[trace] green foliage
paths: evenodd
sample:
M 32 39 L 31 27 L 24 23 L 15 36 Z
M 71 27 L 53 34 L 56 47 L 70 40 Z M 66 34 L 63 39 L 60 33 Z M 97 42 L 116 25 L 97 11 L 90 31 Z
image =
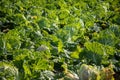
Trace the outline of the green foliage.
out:
M 3 80 L 19 80 L 19 74 L 18 69 L 14 66 L 7 62 L 0 62 L 0 79 Z
M 116 52 L 114 51 L 115 49 L 114 48 L 106 45 L 103 45 L 99 43 L 95 42 L 91 43 L 92 42 L 87 42 L 86 41 L 85 46 L 87 49 L 88 50 L 99 55 L 112 55 Z
M 0 79 L 5 80 L 3 79 L 11 80 L 15 79 L 26 80 L 41 80 L 74 79 L 76 80 L 81 78 L 81 74 L 78 73 L 80 67 L 80 71 L 85 67 L 83 72 L 86 72 L 86 65 L 90 73 L 87 79 L 96 80 L 101 80 L 98 78 L 104 76 L 103 80 L 104 79 L 108 79 L 105 74 L 97 76 L 96 74 L 99 70 L 92 71 L 93 67 L 88 65 L 95 65 L 102 70 L 101 66 L 103 66 L 103 71 L 100 73 L 104 73 L 104 67 L 107 68 L 111 63 L 114 67 L 114 71 L 119 72 L 120 63 L 119 59 L 120 49 L 120 18 L 119 13 L 120 15 L 120 9 L 119 5 L 120 1 L 116 0 L 115 1 L 111 0 L 67 0 L 24 0 L 26 1 L 20 0 L 1 0 L 0 3 L 0 71 Z M 94 79 L 90 77 L 94 75 Z M 77 77 L 76 79 L 76 75 L 80 75 Z M 72 71 L 70 74 L 69 70 Z M 109 69 L 113 70 L 112 68 Z
M 86 54 L 84 56 L 88 59 L 88 63 L 91 62 L 92 62 L 97 65 L 104 64 L 102 65 L 107 65 L 111 63 L 109 59 L 109 57 L 114 55 L 115 53 L 115 48 L 110 46 L 101 44 L 96 42 L 86 42 L 85 44 L 86 50 L 81 54 Z

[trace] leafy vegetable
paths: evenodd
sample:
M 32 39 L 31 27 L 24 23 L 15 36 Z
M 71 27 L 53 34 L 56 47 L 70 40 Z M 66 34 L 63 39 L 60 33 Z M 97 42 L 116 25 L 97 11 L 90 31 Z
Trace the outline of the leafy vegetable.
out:
M 120 72 L 120 32 L 120 15 L 119 17 L 120 11 L 120 0 L 90 0 L 92 1 L 86 0 L 36 0 L 38 1 L 32 0 L 24 0 L 26 1 L 20 0 L 1 0 L 0 3 L 0 71 L 0 79 L 3 80 L 5 79 L 10 80 L 50 80 L 80 80 L 109 80 L 120 79 L 118 76 Z M 113 68 L 108 66 L 113 65 Z

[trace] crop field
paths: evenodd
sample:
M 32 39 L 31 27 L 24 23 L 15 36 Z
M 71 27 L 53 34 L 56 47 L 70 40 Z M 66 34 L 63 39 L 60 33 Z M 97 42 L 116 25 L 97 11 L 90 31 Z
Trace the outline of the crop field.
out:
M 0 80 L 120 80 L 120 0 L 0 0 Z

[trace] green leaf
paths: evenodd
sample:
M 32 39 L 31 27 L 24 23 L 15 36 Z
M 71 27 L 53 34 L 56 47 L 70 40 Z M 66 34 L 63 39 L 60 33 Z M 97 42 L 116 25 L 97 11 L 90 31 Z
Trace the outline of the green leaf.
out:
M 78 45 L 77 48 L 77 50 L 76 50 L 69 55 L 73 58 L 74 58 L 78 59 L 79 57 L 79 55 L 82 50 L 82 47 L 81 49 Z
M 15 66 L 14 67 L 12 63 L 4 62 L 0 62 L 0 79 L 11 80 L 19 80 L 19 74 L 18 70 Z
M 58 46 L 58 52 L 63 52 L 63 46 L 64 46 L 62 41 L 60 40 L 59 39 Z
M 97 42 L 87 42 L 86 41 L 85 46 L 87 49 L 87 50 L 92 51 L 92 52 L 97 54 L 106 56 L 109 55 L 113 55 L 115 52 L 115 48 L 110 46 L 101 44 Z
M 30 69 L 30 65 L 29 67 L 28 63 L 24 62 L 23 65 L 25 76 L 25 77 L 32 76 L 31 70 Z
M 111 30 L 107 30 L 105 31 L 101 31 L 99 34 L 99 38 L 98 36 L 97 41 L 105 45 L 113 46 L 114 47 L 118 40 L 118 39 L 115 35 Z

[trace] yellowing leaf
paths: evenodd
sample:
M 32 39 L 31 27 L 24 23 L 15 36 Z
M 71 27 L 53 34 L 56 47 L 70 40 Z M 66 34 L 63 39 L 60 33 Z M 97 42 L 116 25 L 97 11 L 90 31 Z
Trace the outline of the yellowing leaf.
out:
M 63 50 L 63 44 L 61 40 L 59 40 L 58 45 L 58 52 L 62 52 Z
M 79 47 L 81 46 L 77 46 L 77 50 L 72 53 L 71 52 L 71 57 L 74 58 L 79 58 L 79 53 L 83 50 Z
M 71 57 L 74 58 L 79 58 L 79 52 L 75 51 L 76 52 L 71 53 Z
M 23 64 L 24 71 L 26 75 L 30 75 L 31 76 L 32 75 L 29 67 L 27 64 Z
M 9 49 L 13 49 L 12 48 L 10 44 L 11 43 L 7 43 L 7 47 L 8 51 Z

